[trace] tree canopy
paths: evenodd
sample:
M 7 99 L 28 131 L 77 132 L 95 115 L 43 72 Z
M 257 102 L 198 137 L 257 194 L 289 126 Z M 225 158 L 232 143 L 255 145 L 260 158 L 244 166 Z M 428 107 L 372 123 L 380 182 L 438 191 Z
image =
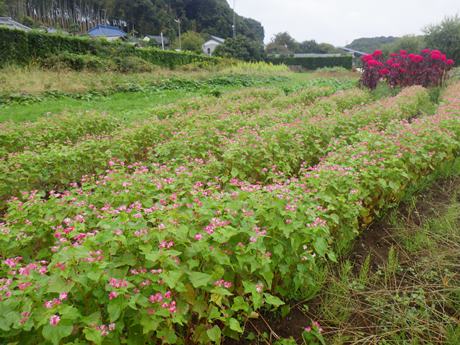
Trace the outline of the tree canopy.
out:
M 392 52 L 398 52 L 401 50 L 405 50 L 411 53 L 419 53 L 423 49 L 427 47 L 426 41 L 424 36 L 407 35 L 397 39 L 391 43 L 383 45 L 381 49 L 386 56 Z
M 174 40 L 173 47 L 178 49 L 181 45 L 182 50 L 185 50 L 195 52 L 201 52 L 202 50 L 202 45 L 204 44 L 205 40 L 202 35 L 196 32 L 192 31 L 189 31 L 181 35 L 181 44 L 179 44 L 179 40 L 178 39 Z
M 444 52 L 448 58 L 454 59 L 454 60 L 458 66 L 460 63 L 460 17 L 457 15 L 445 18 L 439 25 L 431 25 L 425 28 L 425 38 L 428 48 L 438 49 Z
M 282 32 L 275 35 L 267 46 L 265 51 L 269 54 L 275 54 L 288 55 L 296 53 L 315 53 L 319 54 L 334 53 L 340 53 L 342 52 L 332 45 L 327 43 L 318 43 L 314 40 L 309 40 L 302 42 L 298 42 L 286 32 Z
M 225 57 L 230 58 L 234 58 L 247 61 L 258 61 L 262 59 L 264 54 L 263 45 L 257 42 L 250 40 L 243 36 L 239 36 L 235 38 L 226 39 L 225 42 L 217 47 L 214 53 L 215 56 Z
M 5 3 L 6 9 L 5 13 L 21 21 L 28 16 L 39 25 L 52 26 L 68 30 L 78 24 L 80 32 L 84 32 L 96 24 L 107 23 L 121 27 L 127 32 L 136 31 L 141 35 L 164 33 L 172 38 L 177 36 L 178 26 L 174 19 L 181 18 L 182 32 L 195 31 L 227 38 L 232 36 L 233 12 L 226 0 L 59 0 L 0 0 L 0 12 L 2 3 Z M 236 15 L 236 27 L 238 33 L 258 42 L 262 42 L 264 38 L 264 30 L 261 24 L 255 20 Z

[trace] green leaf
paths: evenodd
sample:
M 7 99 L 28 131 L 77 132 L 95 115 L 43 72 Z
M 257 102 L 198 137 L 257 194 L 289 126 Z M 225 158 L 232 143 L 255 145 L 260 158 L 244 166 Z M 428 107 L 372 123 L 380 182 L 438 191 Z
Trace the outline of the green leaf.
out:
M 171 288 L 173 289 L 175 288 L 177 283 L 180 279 L 182 275 L 182 272 L 180 271 L 170 271 L 164 274 L 163 275 L 163 279 L 166 284 Z
M 143 328 L 143 333 L 146 334 L 156 330 L 158 327 L 160 323 L 159 319 L 148 315 L 143 315 L 140 320 L 140 323 Z
M 264 295 L 266 303 L 267 303 L 273 306 L 278 307 L 285 304 L 282 300 L 275 296 L 271 295 L 267 293 L 264 293 Z
M 240 326 L 239 321 L 234 318 L 230 318 L 229 321 L 229 325 L 230 329 L 239 333 L 243 333 L 243 329 Z
M 211 275 L 199 272 L 193 272 L 188 274 L 193 287 L 197 288 L 208 285 L 212 278 Z
M 108 305 L 107 310 L 109 314 L 110 321 L 113 322 L 117 320 L 120 316 L 127 303 L 125 299 L 123 297 L 119 297 L 110 301 Z
M 55 276 L 50 277 L 49 281 L 48 282 L 47 292 L 53 293 L 68 292 L 71 288 L 73 285 L 73 283 L 70 284 L 63 279 L 59 276 L 53 275 Z
M 323 256 L 325 255 L 328 248 L 328 245 L 326 240 L 322 237 L 317 237 L 313 245 L 317 254 L 321 256 Z
M 88 328 L 86 328 L 82 331 L 85 335 L 86 339 L 96 344 L 96 345 L 100 345 L 102 342 L 102 336 L 100 331 L 92 327 Z
M 72 333 L 73 327 L 72 325 L 65 325 L 61 323 L 56 326 L 46 325 L 43 327 L 42 334 L 44 338 L 50 341 L 55 345 L 59 344 L 60 340 L 68 336 Z
M 208 330 L 206 332 L 210 340 L 216 343 L 216 344 L 220 344 L 221 338 L 221 330 L 217 325 L 212 328 Z
M 246 312 L 249 310 L 249 306 L 242 296 L 239 296 L 235 298 L 233 304 L 231 308 L 232 310 L 237 311 L 241 310 Z

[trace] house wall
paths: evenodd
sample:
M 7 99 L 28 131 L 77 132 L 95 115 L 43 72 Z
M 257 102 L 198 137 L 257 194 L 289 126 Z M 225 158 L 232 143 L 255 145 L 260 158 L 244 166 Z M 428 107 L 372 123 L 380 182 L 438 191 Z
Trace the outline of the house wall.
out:
M 203 49 L 203 53 L 212 56 L 215 50 L 221 43 L 214 41 L 209 41 L 205 43 L 204 43 L 202 47 Z

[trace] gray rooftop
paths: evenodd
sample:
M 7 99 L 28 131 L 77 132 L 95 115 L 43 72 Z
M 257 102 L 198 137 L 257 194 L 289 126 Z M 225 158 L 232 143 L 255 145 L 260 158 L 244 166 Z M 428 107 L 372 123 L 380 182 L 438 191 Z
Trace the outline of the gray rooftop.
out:
M 32 29 L 14 20 L 10 17 L 0 17 L 0 26 L 7 27 L 7 28 L 21 30 L 25 31 L 29 31 Z

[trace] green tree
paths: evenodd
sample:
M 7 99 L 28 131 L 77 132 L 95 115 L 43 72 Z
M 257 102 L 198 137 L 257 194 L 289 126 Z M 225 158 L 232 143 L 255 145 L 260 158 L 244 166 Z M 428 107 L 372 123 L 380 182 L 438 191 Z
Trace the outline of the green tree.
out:
M 319 53 L 321 52 L 318 44 L 315 40 L 308 40 L 301 42 L 299 45 L 299 52 L 302 53 Z
M 344 53 L 340 50 L 339 50 L 332 45 L 333 44 L 325 43 L 321 43 L 318 45 L 319 51 L 319 53 L 324 54 L 331 54 Z
M 236 38 L 227 39 L 224 43 L 217 47 L 213 54 L 216 56 L 231 58 L 234 58 L 246 61 L 257 61 L 261 60 L 264 56 L 263 50 L 263 46 L 258 42 L 249 40 L 249 39 L 243 36 L 239 36 Z
M 299 51 L 299 43 L 292 37 L 286 32 L 282 32 L 277 34 L 272 38 L 270 42 L 266 47 L 266 52 L 270 54 L 278 54 L 287 55 L 295 53 Z
M 182 50 L 184 50 L 196 52 L 201 52 L 202 50 L 202 45 L 203 45 L 205 41 L 202 35 L 196 32 L 192 31 L 187 31 L 189 32 L 184 33 L 181 37 Z M 179 42 L 178 38 L 174 40 L 173 47 L 175 48 L 179 48 Z
M 446 17 L 440 24 L 427 26 L 424 31 L 426 35 L 425 38 L 428 48 L 436 49 L 440 50 L 446 54 L 448 58 L 453 58 L 458 66 L 460 63 L 460 17 L 457 15 L 450 17 Z
M 426 48 L 426 44 L 424 36 L 407 35 L 397 39 L 391 43 L 383 45 L 381 49 L 386 56 L 393 52 L 397 52 L 401 50 L 405 50 L 411 53 L 419 53 L 422 49 Z

